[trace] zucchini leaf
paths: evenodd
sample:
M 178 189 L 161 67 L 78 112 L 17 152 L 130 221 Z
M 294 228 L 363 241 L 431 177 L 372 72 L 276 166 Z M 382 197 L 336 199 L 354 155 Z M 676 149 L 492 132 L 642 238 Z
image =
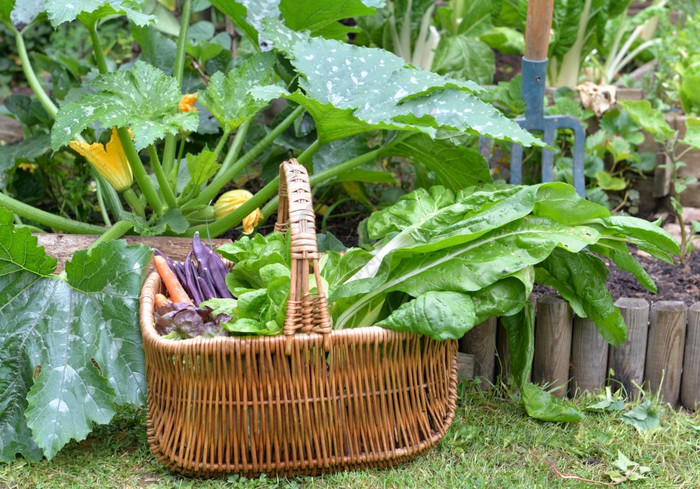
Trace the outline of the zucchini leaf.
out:
M 114 413 L 114 403 L 144 404 L 146 391 L 144 362 L 138 315 L 140 290 L 151 254 L 150 248 L 142 245 L 127 246 L 124 241 L 113 241 L 95 248 L 92 252 L 78 251 L 60 276 L 53 274 L 57 261 L 47 256 L 27 229 L 14 229 L 11 213 L 0 208 L 0 242 L 7 244 L 0 248 L 0 402 L 0 461 L 13 461 L 18 453 L 33 461 L 43 456 L 50 458 L 71 439 L 82 440 L 91 431 L 94 423 L 108 423 Z
M 99 20 L 106 17 L 120 14 L 125 15 L 130 21 L 139 26 L 143 26 L 150 23 L 156 24 L 156 17 L 144 13 L 141 6 L 142 2 L 134 0 L 72 0 L 68 2 L 61 0 L 46 0 L 46 9 L 51 24 L 56 27 L 63 23 L 72 21 L 77 19 L 85 25 L 93 25 Z
M 165 74 L 148 63 L 137 61 L 132 69 L 103 74 L 88 83 L 97 92 L 84 95 L 78 100 L 60 107 L 51 134 L 51 143 L 54 150 L 59 149 L 78 137 L 91 123 L 99 122 L 103 128 L 126 127 L 132 130 L 135 149 L 140 150 L 168 134 L 176 134 L 181 128 L 187 131 L 197 131 L 199 120 L 197 113 L 193 111 L 182 113 L 176 112 L 181 96 L 176 79 Z

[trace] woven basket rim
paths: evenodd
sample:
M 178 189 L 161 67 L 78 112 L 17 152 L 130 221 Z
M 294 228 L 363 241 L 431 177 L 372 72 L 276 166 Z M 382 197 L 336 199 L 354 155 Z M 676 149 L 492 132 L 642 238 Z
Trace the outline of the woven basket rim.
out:
M 296 334 L 290 337 L 283 334 L 271 336 L 239 336 L 198 337 L 187 339 L 175 340 L 164 338 L 156 331 L 154 318 L 155 306 L 154 308 L 155 291 L 159 289 L 161 280 L 157 272 L 153 271 L 148 276 L 143 286 L 140 296 L 140 327 L 143 339 L 153 345 L 163 349 L 181 350 L 183 348 L 195 348 L 199 346 L 213 347 L 217 345 L 242 348 L 250 346 L 255 347 L 265 344 L 284 343 L 288 341 L 309 343 L 314 346 L 323 346 L 323 335 L 313 332 Z M 421 336 L 411 332 L 400 332 L 377 326 L 372 325 L 340 330 L 332 330 L 329 334 L 333 341 L 355 341 L 363 343 Z

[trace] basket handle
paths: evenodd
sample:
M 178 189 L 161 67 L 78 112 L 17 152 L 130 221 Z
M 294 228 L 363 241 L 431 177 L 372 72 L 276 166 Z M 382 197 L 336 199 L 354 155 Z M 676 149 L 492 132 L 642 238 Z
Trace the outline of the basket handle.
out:
M 289 340 L 299 331 L 309 333 L 313 331 L 324 335 L 324 347 L 327 351 L 330 347 L 331 322 L 327 299 L 323 290 L 320 274 L 313 206 L 308 174 L 305 167 L 293 158 L 280 164 L 278 219 L 275 225 L 275 231 L 286 232 L 289 228 L 291 235 L 291 275 L 290 294 L 288 302 L 284 327 L 284 333 Z M 317 292 L 313 294 L 309 292 L 310 265 L 312 269 L 317 285 Z M 286 350 L 290 351 L 291 340 Z

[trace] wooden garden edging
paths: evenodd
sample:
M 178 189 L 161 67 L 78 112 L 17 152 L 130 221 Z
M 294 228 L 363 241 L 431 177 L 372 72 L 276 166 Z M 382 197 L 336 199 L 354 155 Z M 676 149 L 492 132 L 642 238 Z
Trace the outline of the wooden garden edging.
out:
M 689 409 L 700 409 L 700 301 L 688 308 L 680 301 L 659 301 L 650 306 L 645 299 L 620 298 L 616 303 L 627 325 L 629 339 L 622 345 L 613 348 L 605 342 L 591 321 L 574 316 L 565 300 L 552 295 L 546 295 L 538 300 L 536 307 L 535 346 L 532 381 L 556 389 L 552 394 L 562 397 L 567 394 L 571 396 L 587 391 L 597 391 L 609 384 L 615 390 L 622 388 L 630 396 L 637 394 L 639 388 L 659 394 L 660 398 L 675 407 L 683 406 Z M 463 372 L 468 379 L 470 374 L 481 377 L 481 388 L 489 388 L 496 380 L 498 372 L 507 372 L 507 355 L 503 329 L 495 326 L 495 319 L 475 326 L 461 341 L 459 350 L 473 362 L 472 370 Z

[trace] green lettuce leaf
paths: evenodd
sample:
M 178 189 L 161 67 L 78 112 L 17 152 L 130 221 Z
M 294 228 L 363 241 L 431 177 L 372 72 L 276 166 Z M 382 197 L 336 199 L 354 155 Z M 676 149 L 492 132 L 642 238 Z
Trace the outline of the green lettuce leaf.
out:
M 123 241 L 113 241 L 97 247 L 89 255 L 87 251 L 77 251 L 61 276 L 53 275 L 56 261 L 46 255 L 26 229 L 14 229 L 10 212 L 0 209 L 0 242 L 7 244 L 0 249 L 0 387 L 0 461 L 11 461 L 19 453 L 32 460 L 43 455 L 50 459 L 71 439 L 82 440 L 92 429 L 93 423 L 107 423 L 114 413 L 114 403 L 144 404 L 146 391 L 144 362 L 138 315 L 140 290 L 151 254 L 150 248 L 142 245 L 129 246 Z
M 77 138 L 80 133 L 92 123 L 99 122 L 103 128 L 110 128 L 114 126 L 130 128 L 133 134 L 134 145 L 138 151 L 168 134 L 176 134 L 181 128 L 188 131 L 196 131 L 199 120 L 196 112 L 178 113 L 177 108 L 181 94 L 176 80 L 149 64 L 137 61 L 132 69 L 101 75 L 87 83 L 96 89 L 96 93 L 86 94 L 77 101 L 66 104 L 59 109 L 51 135 L 52 149 L 57 150 Z

